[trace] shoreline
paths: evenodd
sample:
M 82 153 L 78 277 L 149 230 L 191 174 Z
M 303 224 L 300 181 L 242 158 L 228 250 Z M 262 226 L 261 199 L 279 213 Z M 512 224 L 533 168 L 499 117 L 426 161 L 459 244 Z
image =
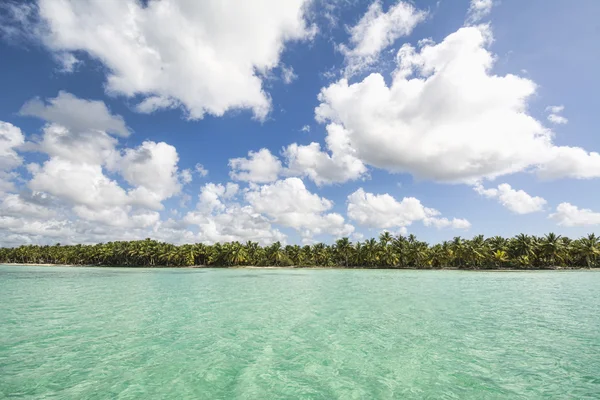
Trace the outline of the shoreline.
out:
M 384 270 L 407 271 L 456 271 L 479 272 L 521 272 L 544 271 L 578 271 L 582 270 L 593 271 L 600 271 L 600 268 L 576 267 L 557 267 L 541 268 L 519 269 L 502 268 L 494 269 L 484 269 L 462 268 L 451 267 L 443 268 L 403 268 L 381 267 L 351 267 L 335 266 L 331 267 L 315 266 L 207 266 L 203 265 L 187 266 L 134 266 L 112 265 L 82 265 L 78 264 L 20 263 L 0 263 L 0 265 L 13 266 L 30 266 L 53 267 L 69 267 L 76 268 L 80 267 L 93 268 L 119 268 L 138 269 L 142 268 L 147 269 L 254 269 L 258 270 L 265 269 L 325 270 Z

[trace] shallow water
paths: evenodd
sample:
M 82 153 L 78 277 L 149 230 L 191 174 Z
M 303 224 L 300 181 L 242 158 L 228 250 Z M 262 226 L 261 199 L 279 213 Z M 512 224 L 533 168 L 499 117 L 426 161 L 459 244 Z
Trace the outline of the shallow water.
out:
M 600 399 L 600 271 L 501 272 L 342 270 L 267 270 L 217 269 L 195 270 L 0 266 L 0 397 L 40 398 L 283 399 Z

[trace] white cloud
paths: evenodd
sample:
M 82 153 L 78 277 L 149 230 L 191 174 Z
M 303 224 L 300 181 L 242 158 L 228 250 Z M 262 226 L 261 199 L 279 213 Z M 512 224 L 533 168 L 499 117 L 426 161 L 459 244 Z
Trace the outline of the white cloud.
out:
M 548 218 L 554 219 L 561 226 L 574 227 L 589 226 L 600 225 L 600 213 L 587 209 L 581 209 L 567 202 L 563 202 L 557 206 L 556 213 L 551 214 Z
M 47 193 L 78 205 L 85 205 L 89 207 L 100 208 L 104 206 L 114 206 L 127 204 L 128 200 L 126 191 L 119 186 L 117 182 L 105 176 L 100 165 L 81 163 L 76 163 L 58 157 L 54 157 L 44 163 L 41 169 L 33 177 L 28 184 L 31 190 Z
M 532 196 L 522 190 L 515 190 L 508 184 L 499 184 L 497 188 L 486 189 L 480 184 L 476 184 L 473 189 L 478 193 L 489 198 L 496 198 L 498 202 L 511 211 L 517 214 L 525 214 L 542 211 L 547 203 L 546 199 L 536 196 Z
M 162 208 L 162 201 L 179 193 L 181 188 L 177 166 L 178 156 L 174 147 L 162 142 L 158 143 L 147 141 L 135 149 L 125 149 L 122 155 L 117 148 L 118 141 L 101 131 L 74 133 L 61 126 L 53 124 L 45 126 L 43 138 L 33 148 L 51 157 L 41 165 L 29 167 L 33 177 L 27 185 L 33 190 L 44 192 L 76 204 L 99 209 L 105 206 L 109 207 L 129 204 L 158 209 Z M 105 174 L 105 169 L 111 172 L 117 172 L 131 185 L 131 189 L 124 189 L 116 181 Z
M 350 49 L 342 44 L 340 48 L 346 59 L 347 66 L 345 73 L 349 75 L 359 72 L 376 62 L 381 52 L 402 36 L 407 36 L 412 32 L 416 25 L 424 20 L 427 13 L 416 9 L 409 2 L 399 1 L 385 12 L 383 12 L 381 1 L 376 0 L 369 7 L 365 14 L 356 25 L 350 28 Z
M 77 1 L 73 0 L 39 0 L 39 24 L 35 26 L 23 20 L 14 22 L 24 24 L 27 31 L 38 31 L 39 39 L 52 51 L 63 54 L 83 51 L 107 66 L 108 74 L 106 88 L 108 92 L 132 97 L 140 95 L 148 97 L 138 108 L 141 112 L 151 112 L 161 108 L 181 104 L 191 119 L 202 118 L 205 113 L 219 116 L 232 109 L 251 109 L 257 118 L 264 119 L 270 108 L 270 98 L 263 88 L 262 81 L 264 74 L 278 66 L 280 54 L 288 41 L 311 38 L 315 29 L 307 27 L 304 15 L 308 0 L 260 0 L 249 2 L 226 0 L 173 0 L 151 1 L 146 4 L 136 0 Z
M 289 84 L 291 83 L 299 77 L 294 73 L 294 71 L 293 67 L 289 66 L 282 65 L 281 68 L 281 75 L 282 79 L 285 84 Z
M 233 201 L 238 193 L 238 185 L 230 183 L 226 185 L 209 183 L 202 187 L 196 209 L 186 214 L 182 222 L 186 223 L 199 227 L 198 240 L 203 242 L 210 243 L 229 241 L 237 241 L 244 242 L 248 240 L 256 241 L 262 244 L 268 244 L 278 241 L 285 242 L 286 236 L 277 229 L 272 227 L 271 222 L 263 215 L 257 212 L 250 206 L 237 203 Z
M 553 123 L 556 124 L 566 124 L 568 123 L 568 119 L 562 116 L 554 114 L 550 114 L 548 117 L 548 120 Z
M 306 132 L 306 133 L 310 132 L 311 129 L 309 125 L 305 125 L 299 130 L 302 132 Z
M 160 213 L 147 210 L 137 210 L 132 212 L 132 206 L 120 207 L 121 206 L 112 207 L 107 207 L 100 209 L 90 208 L 86 206 L 76 206 L 72 209 L 77 216 L 91 222 L 100 222 L 104 225 L 118 227 L 145 228 L 156 225 L 160 219 Z
M 562 106 L 548 106 L 545 111 L 549 112 L 549 114 L 547 118 L 551 123 L 556 124 L 567 124 L 569 120 L 565 117 L 560 115 L 564 110 L 564 106 L 560 105 Z
M 471 226 L 467 220 L 454 218 L 452 221 L 446 218 L 439 218 L 440 211 L 430 208 L 424 207 L 420 201 L 413 197 L 406 197 L 399 201 L 387 193 L 379 195 L 365 192 L 361 187 L 358 190 L 348 196 L 348 204 L 347 213 L 349 218 L 366 227 L 379 229 L 400 228 L 410 226 L 413 222 L 421 221 L 427 226 L 434 226 L 439 229 L 449 227 L 456 229 L 467 229 Z
M 562 146 L 554 146 L 545 154 L 540 154 L 540 159 L 545 156 L 548 157 L 546 162 L 538 167 L 537 173 L 541 178 L 546 179 L 571 178 L 580 179 L 590 179 L 600 177 L 600 154 L 596 152 L 588 152 L 582 148 Z
M 24 136 L 19 128 L 7 122 L 0 121 L 0 170 L 9 170 L 22 164 L 22 159 L 16 151 L 16 148 L 24 143 Z
M 207 176 L 209 172 L 202 164 L 198 163 L 194 166 L 196 173 L 198 173 L 201 177 L 205 177 Z
M 28 143 L 29 150 L 34 150 L 48 155 L 51 157 L 56 157 L 76 163 L 99 164 L 104 164 L 108 160 L 114 160 L 118 155 L 116 148 L 118 140 L 102 131 L 72 131 L 63 126 L 55 124 L 47 124 L 43 129 L 43 134 L 41 138 L 38 142 L 32 142 Z
M 8 216 L 0 216 L 0 231 L 7 231 L 16 234 L 27 236 L 32 236 L 36 239 L 41 237 L 55 241 L 70 237 L 76 233 L 71 229 L 67 221 L 57 220 L 50 219 L 50 220 L 27 219 Z M 38 240 L 34 240 L 34 242 L 38 242 Z
M 562 105 L 558 106 L 550 106 L 546 107 L 546 111 L 554 114 L 558 114 L 562 112 L 563 112 L 565 107 Z
M 0 240 L 22 240 L 43 243 L 59 240 L 65 242 L 93 242 L 109 240 L 144 238 L 157 235 L 155 229 L 161 225 L 160 216 L 155 210 L 163 208 L 162 201 L 181 192 L 182 181 L 187 182 L 191 177 L 191 170 L 179 171 L 177 150 L 164 142 L 158 143 L 147 141 L 135 148 L 120 148 L 118 139 L 108 134 L 127 136 L 129 132 L 122 118 L 111 114 L 103 102 L 83 100 L 62 91 L 58 97 L 45 102 L 38 99 L 29 102 L 21 109 L 24 114 L 37 116 L 46 120 L 40 137 L 34 136 L 31 142 L 24 143 L 24 138 L 19 128 L 6 123 L 0 123 L 0 193 L 0 209 L 3 219 L 0 225 Z M 30 163 L 25 167 L 32 176 L 28 181 L 14 170 L 23 163 L 17 151 L 37 151 L 48 158 L 38 163 Z M 159 235 L 174 234 L 173 240 L 191 239 L 195 236 L 168 228 Z M 20 194 L 12 193 L 16 190 L 11 181 L 18 179 L 24 183 Z M 121 176 L 127 184 L 121 185 L 117 176 Z M 28 187 L 32 192 L 22 191 Z
M 184 221 L 188 224 L 196 225 L 199 229 L 199 233 L 196 240 L 200 242 L 209 243 L 238 241 L 240 242 L 255 241 L 265 245 L 278 241 L 285 243 L 287 237 L 277 229 L 273 228 L 269 220 L 263 216 L 253 211 L 252 207 L 246 206 L 243 207 L 235 204 L 226 208 L 225 210 L 207 215 L 197 211 L 191 212 L 185 216 Z
M 424 226 L 433 226 L 439 229 L 447 228 L 458 229 L 468 229 L 471 227 L 471 223 L 468 220 L 460 218 L 454 218 L 450 220 L 444 217 L 445 218 L 428 218 L 423 220 Z
M 6 194 L 0 203 L 0 210 L 2 215 L 7 216 L 19 217 L 23 216 L 36 218 L 39 219 L 50 219 L 56 215 L 56 211 L 43 206 L 44 205 L 37 204 L 27 201 L 17 194 Z
M 254 185 L 245 193 L 245 198 L 255 211 L 267 216 L 275 223 L 298 230 L 303 237 L 310 237 L 321 234 L 330 234 L 336 236 L 346 236 L 354 231 L 354 227 L 346 223 L 341 215 L 336 213 L 326 213 L 334 206 L 331 201 L 307 190 L 302 180 L 295 178 L 288 178 L 269 185 L 258 186 Z
M 256 152 L 250 151 L 247 158 L 235 158 L 229 160 L 229 165 L 231 169 L 230 173 L 230 177 L 235 180 L 259 183 L 266 183 L 276 181 L 282 169 L 281 161 L 267 149 L 263 148 Z
M 255 153 L 250 152 L 248 159 L 233 160 L 234 176 L 238 179 L 251 181 L 249 187 L 240 192 L 239 185 L 231 182 L 224 184 L 207 183 L 202 187 L 196 208 L 178 220 L 170 219 L 163 221 L 156 210 L 163 208 L 163 200 L 180 193 L 182 183 L 189 183 L 193 174 L 191 169 L 178 170 L 178 155 L 175 148 L 165 143 L 146 141 L 136 148 L 121 148 L 118 140 L 102 130 L 73 131 L 56 123 L 47 123 L 43 129 L 43 135 L 27 147 L 49 157 L 39 164 L 29 163 L 26 168 L 33 177 L 25 184 L 32 192 L 27 195 L 8 193 L 0 196 L 0 239 L 5 243 L 92 243 L 110 240 L 130 240 L 151 237 L 176 243 L 256 240 L 264 244 L 288 239 L 276 226 L 295 229 L 305 242 L 319 235 L 348 236 L 355 228 L 346 222 L 343 216 L 331 211 L 333 202 L 308 191 L 300 179 L 291 178 L 260 186 L 253 182 L 276 180 L 282 167 L 280 161 L 265 149 Z M 12 140 L 6 148 L 11 160 L 19 155 L 12 148 L 23 145 L 23 137 L 17 127 L 4 125 Z M 10 168 L 21 164 L 20 157 L 17 162 L 4 163 Z M 206 170 L 199 164 L 195 169 L 200 175 Z M 119 177 L 127 184 L 122 184 Z
M 81 64 L 81 60 L 77 59 L 72 53 L 56 53 L 54 57 L 56 61 L 60 64 L 60 69 L 59 67 L 58 72 L 65 73 L 71 73 L 76 70 L 77 66 Z
M 111 168 L 119 172 L 129 184 L 135 187 L 130 193 L 137 204 L 156 209 L 162 208 L 161 202 L 179 193 L 181 189 L 178 174 L 178 162 L 179 158 L 175 147 L 163 142 L 157 143 L 150 141 L 145 141 L 138 147 L 134 149 L 126 149 L 122 157 Z
M 84 100 L 64 91 L 60 91 L 57 97 L 49 99 L 45 102 L 38 98 L 33 99 L 24 104 L 20 111 L 21 115 L 38 117 L 48 122 L 54 123 L 65 127 L 74 132 L 95 131 L 101 131 L 125 137 L 129 135 L 130 133 L 122 117 L 118 115 L 113 115 L 102 101 Z
M 151 114 L 157 111 L 177 108 L 181 105 L 178 101 L 170 97 L 158 96 L 150 96 L 145 99 L 135 106 L 135 110 L 140 113 L 147 114 Z
M 348 133 L 341 125 L 331 124 L 327 126 L 328 134 L 326 138 L 327 151 L 322 151 L 319 143 L 314 142 L 308 145 L 291 144 L 283 151 L 288 166 L 284 173 L 293 176 L 307 176 L 318 185 L 328 184 L 356 179 L 366 176 L 367 168 L 355 155 L 356 151 L 351 147 Z
M 473 24 L 471 23 L 476 23 L 486 17 L 490 14 L 494 4 L 493 0 L 471 0 L 470 5 L 467 16 L 467 22 Z
M 192 172 L 190 169 L 185 169 L 180 172 L 180 178 L 183 184 L 187 184 L 191 183 L 193 179 Z
M 24 143 L 24 136 L 19 128 L 7 122 L 0 121 L 0 193 L 14 189 L 12 181 L 15 175 L 10 171 L 21 165 L 23 161 L 20 155 L 15 150 Z
M 597 162 L 598 153 L 589 153 L 577 147 L 555 146 L 552 142 L 552 132 L 527 113 L 527 101 L 535 93 L 536 85 L 531 80 L 510 74 L 504 76 L 490 74 L 495 58 L 486 48 L 493 36 L 487 26 L 461 28 L 447 37 L 439 44 L 426 43 L 418 50 L 406 44 L 398 51 L 397 64 L 389 87 L 381 74 L 373 73 L 360 82 L 352 84 L 343 79 L 323 89 L 319 96 L 321 103 L 316 110 L 316 119 L 330 127 L 340 126 L 345 132 L 345 152 L 363 163 L 394 172 L 410 173 L 419 179 L 427 179 L 442 182 L 458 182 L 473 183 L 484 178 L 492 178 L 517 172 L 534 170 L 548 178 L 568 177 L 587 178 L 600 176 L 600 166 Z
M 200 210 L 211 212 L 214 210 L 224 210 L 225 206 L 221 200 L 228 200 L 236 196 L 239 190 L 239 186 L 237 184 L 229 183 L 227 185 L 208 183 L 202 187 L 197 207 Z

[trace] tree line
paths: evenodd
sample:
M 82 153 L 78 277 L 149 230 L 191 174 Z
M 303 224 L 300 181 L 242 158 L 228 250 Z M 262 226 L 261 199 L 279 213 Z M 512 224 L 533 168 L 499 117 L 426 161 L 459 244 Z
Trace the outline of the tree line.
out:
M 405 268 L 428 269 L 450 268 L 471 269 L 497 269 L 506 268 L 523 269 L 600 267 L 600 238 L 593 234 L 575 240 L 552 233 L 539 237 L 521 234 L 509 239 L 498 236 L 485 239 L 482 234 L 469 240 L 459 237 L 433 245 L 420 241 L 414 236 L 393 235 L 384 231 L 378 238 L 353 243 L 347 238 L 341 238 L 332 245 L 321 243 L 303 246 L 295 245 L 283 246 L 279 241 L 265 247 L 251 241 L 245 243 L 187 244 L 179 246 L 149 239 L 137 241 L 120 241 L 87 245 L 55 245 L 51 246 L 27 245 L 11 248 L 0 248 L 0 263 L 62 264 L 154 267 L 207 266 L 221 267 L 244 266 L 281 266 L 371 268 Z

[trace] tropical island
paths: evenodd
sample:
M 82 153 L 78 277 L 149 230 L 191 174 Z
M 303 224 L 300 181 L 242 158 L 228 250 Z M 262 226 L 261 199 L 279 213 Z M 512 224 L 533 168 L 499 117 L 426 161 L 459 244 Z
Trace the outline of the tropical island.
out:
M 517 269 L 599 268 L 600 238 L 593 234 L 575 240 L 551 233 L 541 237 L 520 234 L 512 238 L 476 236 L 470 240 L 456 237 L 452 240 L 432 245 L 419 240 L 413 235 L 394 235 L 384 231 L 379 237 L 353 243 L 346 237 L 339 239 L 332 245 L 321 243 L 310 245 L 282 245 L 279 241 L 265 247 L 251 241 L 245 243 L 185 244 L 179 246 L 150 239 L 135 241 L 119 241 L 89 245 L 27 245 L 11 248 L 0 248 L 0 263 L 143 267 L 190 267 L 195 266 L 218 267 L 269 266 L 410 269 L 466 269 L 470 270 Z

